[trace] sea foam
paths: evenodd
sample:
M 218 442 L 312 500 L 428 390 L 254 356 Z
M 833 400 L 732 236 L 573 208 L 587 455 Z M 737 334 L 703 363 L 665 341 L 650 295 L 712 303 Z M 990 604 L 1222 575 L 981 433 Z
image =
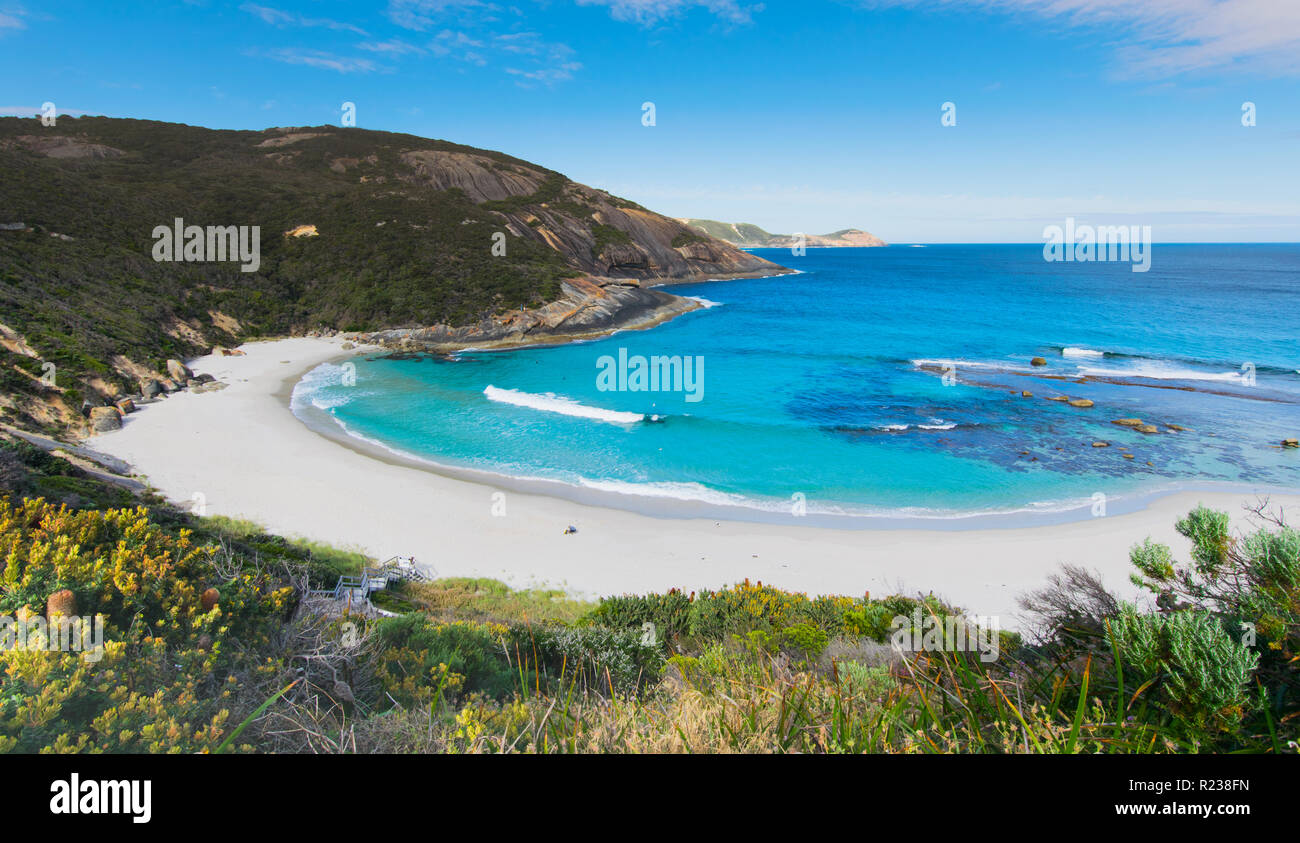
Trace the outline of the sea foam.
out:
M 588 406 L 564 397 L 557 396 L 553 393 L 539 394 L 527 393 L 512 389 L 504 389 L 489 385 L 482 392 L 489 400 L 531 409 L 616 424 L 630 424 L 644 421 L 646 417 L 640 413 L 618 411 Z

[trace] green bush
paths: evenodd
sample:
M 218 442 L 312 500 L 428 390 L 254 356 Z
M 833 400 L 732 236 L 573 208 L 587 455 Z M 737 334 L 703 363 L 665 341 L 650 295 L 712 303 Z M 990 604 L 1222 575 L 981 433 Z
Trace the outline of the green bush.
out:
M 499 626 L 470 622 L 439 623 L 420 614 L 413 613 L 377 622 L 374 629 L 382 647 L 380 676 L 388 693 L 401 704 L 406 706 L 426 704 L 434 688 L 443 687 L 447 690 L 484 693 L 494 698 L 502 698 L 517 689 L 519 678 L 510 665 Z M 445 682 L 446 676 L 457 677 L 450 683 Z
M 561 687 L 574 685 L 619 693 L 635 691 L 645 683 L 658 678 L 664 660 L 657 647 L 644 641 L 640 630 L 618 630 L 595 626 L 521 625 L 510 627 L 506 645 L 507 651 L 525 670 Z
M 1250 703 L 1249 688 L 1259 655 L 1228 635 L 1219 619 L 1197 611 L 1179 611 L 1168 615 L 1140 614 L 1128 604 L 1110 626 L 1108 639 L 1117 652 L 1128 681 L 1136 688 L 1149 681 L 1165 707 L 1194 734 L 1231 728 L 1240 722 Z

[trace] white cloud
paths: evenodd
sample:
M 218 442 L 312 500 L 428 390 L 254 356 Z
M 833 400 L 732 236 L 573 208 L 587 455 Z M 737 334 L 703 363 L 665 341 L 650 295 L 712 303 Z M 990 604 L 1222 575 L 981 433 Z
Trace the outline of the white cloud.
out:
M 315 27 L 341 31 L 348 31 L 363 35 L 369 34 L 362 29 L 354 25 L 325 18 L 309 18 L 292 13 L 273 8 L 250 3 L 241 4 L 240 9 L 259 18 L 269 24 L 281 27 Z
M 364 50 L 392 55 L 400 55 L 412 53 L 419 54 L 426 52 L 421 48 L 397 38 L 393 38 L 380 42 L 361 42 L 358 47 Z
M 689 9 L 704 8 L 718 17 L 731 23 L 746 24 L 752 22 L 753 14 L 764 9 L 762 4 L 743 6 L 735 0 L 577 0 L 578 5 L 603 6 L 609 8 L 612 16 L 618 20 L 634 22 L 641 25 L 650 26 L 680 15 Z
M 582 68 L 581 62 L 562 62 L 551 66 L 545 66 L 526 71 L 516 68 L 506 68 L 507 73 L 532 82 L 550 85 L 560 81 L 564 81 L 573 78 L 573 73 Z
M 474 9 L 477 17 L 485 21 L 496 9 L 495 5 L 477 0 L 389 0 L 387 15 L 394 23 L 405 28 L 415 30 L 425 30 L 433 26 L 439 18 L 445 18 L 451 13 L 462 13 Z
M 1118 56 L 1129 72 L 1152 76 L 1168 76 L 1196 70 L 1237 68 L 1278 75 L 1300 74 L 1300 3 L 1287 0 L 1073 0 L 862 0 L 866 7 L 965 7 L 1009 14 L 1028 14 L 1070 25 L 1109 32 L 1118 46 Z
M 336 71 L 340 73 L 371 72 L 377 70 L 376 65 L 368 59 L 345 57 L 321 51 L 284 48 L 267 53 L 268 57 L 274 60 L 288 64 L 301 65 Z

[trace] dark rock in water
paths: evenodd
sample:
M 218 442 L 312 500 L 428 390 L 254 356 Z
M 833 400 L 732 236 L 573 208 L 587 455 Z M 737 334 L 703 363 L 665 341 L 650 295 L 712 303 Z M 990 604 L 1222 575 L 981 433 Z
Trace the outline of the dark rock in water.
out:
M 1047 363 L 1046 359 L 1042 357 L 1033 357 L 1030 362 L 1032 366 L 1038 367 L 1045 366 Z

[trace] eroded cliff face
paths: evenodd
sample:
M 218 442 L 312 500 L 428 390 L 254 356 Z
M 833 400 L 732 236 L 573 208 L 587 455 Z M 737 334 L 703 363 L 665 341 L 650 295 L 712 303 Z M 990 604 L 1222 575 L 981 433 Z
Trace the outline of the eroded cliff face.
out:
M 456 326 L 444 325 L 397 329 L 348 335 L 358 341 L 404 351 L 445 352 L 469 347 L 498 348 L 545 343 L 558 343 L 604 335 L 614 330 L 648 328 L 701 307 L 699 302 L 654 289 L 644 289 L 637 280 L 585 277 L 564 281 L 560 298 L 542 307 L 512 311 L 483 319 L 473 324 Z
M 446 351 L 467 347 L 503 347 L 587 338 L 617 330 L 649 327 L 699 307 L 697 302 L 647 287 L 664 284 L 782 274 L 792 271 L 701 233 L 680 222 L 546 170 L 469 153 L 427 149 L 402 152 L 400 159 L 408 170 L 397 177 L 408 184 L 461 192 L 513 235 L 536 241 L 558 252 L 580 275 L 562 282 L 560 298 L 542 306 L 488 316 L 470 324 L 409 327 L 355 334 L 356 340 L 406 351 Z
M 415 150 L 402 153 L 401 159 L 410 170 L 400 177 L 409 183 L 426 185 L 438 190 L 458 190 L 502 221 L 512 234 L 542 242 L 563 255 L 573 267 L 591 276 L 636 279 L 655 284 L 782 274 L 790 270 L 703 234 L 679 221 L 648 210 L 599 190 L 568 180 L 557 173 L 467 153 L 436 150 Z

